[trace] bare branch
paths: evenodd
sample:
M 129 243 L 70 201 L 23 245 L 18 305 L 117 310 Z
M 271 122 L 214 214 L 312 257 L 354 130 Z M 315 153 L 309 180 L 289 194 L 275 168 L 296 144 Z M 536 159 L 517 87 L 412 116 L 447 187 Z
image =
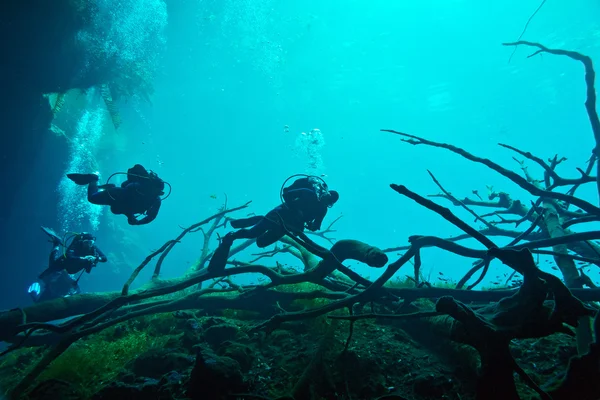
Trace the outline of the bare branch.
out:
M 474 216 L 476 221 L 480 221 L 489 228 L 493 228 L 493 225 L 481 217 L 462 202 L 453 196 L 447 191 L 443 187 L 431 172 L 432 171 L 427 171 L 434 182 L 440 189 L 444 194 L 448 198 L 455 204 L 459 205 L 469 212 L 470 214 Z
M 141 271 L 155 256 L 162 253 L 170 246 L 174 245 L 178 241 L 174 240 L 170 240 L 164 244 L 161 248 L 157 250 L 148 256 L 146 258 L 133 272 L 128 280 L 125 284 L 122 290 L 122 295 L 127 296 L 130 286 Z
M 327 228 L 318 232 L 312 232 L 310 231 L 306 233 L 310 235 L 318 236 L 328 241 L 329 243 L 334 244 L 336 239 L 326 236 L 328 232 L 329 233 L 337 232 L 337 230 L 331 229 L 334 224 L 340 219 L 344 216 L 340 215 L 330 223 Z
M 241 206 L 230 209 L 229 210 L 225 209 L 222 211 L 197 223 L 196 223 L 185 229 L 179 234 L 177 238 L 172 241 L 173 242 L 161 255 L 155 267 L 153 278 L 158 278 L 162 264 L 164 260 L 176 243 L 180 242 L 184 236 L 191 232 L 197 232 L 198 228 L 214 219 L 219 218 L 229 213 L 243 209 L 248 207 L 251 201 L 249 201 Z
M 537 8 L 528 19 L 522 31 L 517 40 L 521 40 L 521 39 L 525 33 L 530 23 L 538 12 L 539 12 L 547 0 L 542 0 L 538 7 Z M 515 46 L 509 58 L 508 63 L 511 61 L 517 49 L 517 46 Z
M 460 201 L 466 205 L 475 206 L 487 207 L 492 208 L 504 208 L 508 207 L 504 203 L 502 198 L 498 198 L 498 201 L 493 201 L 473 200 L 467 197 L 466 197 L 461 200 Z M 426 196 L 429 197 L 436 198 L 437 197 L 446 199 L 452 201 L 454 206 L 460 206 L 459 202 L 454 200 L 450 197 L 445 194 L 436 194 Z
M 276 254 L 283 253 L 290 253 L 294 255 L 295 255 L 292 251 L 288 251 L 293 247 L 289 245 L 284 246 L 280 248 L 276 244 L 274 249 L 269 251 L 259 253 L 251 254 L 254 256 L 258 256 L 247 263 L 249 264 L 253 264 L 259 260 L 263 258 L 269 258 L 275 256 Z
M 488 159 L 478 157 L 460 148 L 449 144 L 430 141 L 420 137 L 388 129 L 382 129 L 382 131 L 392 133 L 410 138 L 410 140 L 403 139 L 403 141 L 412 144 L 424 144 L 435 147 L 447 149 L 462 156 L 468 160 L 483 164 L 508 178 L 516 184 L 530 193 L 535 196 L 549 198 L 563 201 L 577 206 L 593 215 L 600 215 L 600 208 L 597 207 L 584 200 L 561 193 L 547 191 L 539 188 L 529 182 L 524 178 L 512 171 L 506 169 Z
M 404 320 L 402 319 L 425 318 L 432 317 L 441 315 L 445 314 L 440 312 L 434 311 L 430 312 L 421 312 L 406 314 L 363 314 L 347 316 L 333 315 L 328 316 L 329 319 L 341 320 L 354 321 L 366 319 L 397 319 Z
M 590 176 L 582 173 L 582 177 L 577 179 L 569 178 L 562 178 L 555 172 L 554 168 L 549 165 L 540 158 L 535 156 L 529 152 L 526 152 L 505 144 L 499 143 L 499 145 L 508 149 L 512 150 L 533 161 L 542 167 L 553 180 L 552 184 L 545 190 L 551 190 L 557 187 L 572 185 L 579 185 L 590 182 L 596 181 L 596 177 Z M 563 159 L 557 160 L 555 156 L 555 162 L 557 166 Z
M 596 107 L 597 98 L 595 86 L 595 72 L 591 58 L 578 52 L 559 49 L 551 49 L 539 43 L 526 41 L 519 41 L 512 43 L 502 43 L 506 46 L 514 46 L 523 45 L 538 48 L 536 52 L 529 56 L 530 57 L 543 52 L 551 54 L 565 56 L 582 63 L 585 70 L 586 96 L 585 106 L 591 126 L 596 145 L 592 151 L 593 157 L 596 160 L 600 155 L 600 119 L 597 112 Z M 600 162 L 597 165 L 597 180 L 598 192 L 600 195 Z M 597 212 L 592 212 L 576 203 L 568 202 L 578 206 L 591 214 L 597 215 Z
M 521 236 L 523 232 L 502 229 L 495 226 L 492 228 L 485 228 L 478 231 L 485 236 L 502 236 L 514 238 Z M 463 240 L 472 239 L 471 235 L 465 234 L 444 238 L 444 240 L 451 242 L 455 242 Z M 537 240 L 548 237 L 539 233 L 533 233 L 533 232 L 525 237 L 521 238 L 521 240 Z M 382 250 L 383 252 L 388 253 L 393 252 L 404 251 L 411 247 L 407 244 L 406 246 L 402 246 L 387 248 Z
M 488 248 L 493 248 L 497 247 L 492 241 L 473 228 L 466 224 L 453 214 L 450 210 L 422 197 L 411 191 L 403 185 L 399 185 L 391 184 L 390 187 L 397 192 L 413 200 L 419 204 L 437 213 L 445 219 L 453 224 L 468 234 Z
M 575 218 L 568 221 L 564 222 L 562 226 L 565 229 L 573 225 L 581 223 L 593 222 L 600 221 L 600 216 L 580 216 L 582 217 Z

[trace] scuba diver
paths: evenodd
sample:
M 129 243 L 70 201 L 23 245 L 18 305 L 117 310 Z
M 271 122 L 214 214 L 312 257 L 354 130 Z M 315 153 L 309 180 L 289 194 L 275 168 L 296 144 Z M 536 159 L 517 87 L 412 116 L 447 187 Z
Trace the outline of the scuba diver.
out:
M 104 254 L 95 244 L 96 239 L 92 234 L 85 232 L 73 234 L 63 242 L 51 229 L 42 227 L 43 231 L 50 236 L 53 248 L 49 256 L 49 263 L 48 267 L 40 276 L 41 280 L 47 274 L 64 270 L 69 274 L 75 274 L 81 271 L 91 272 L 92 268 L 96 266 L 98 262 L 107 262 L 107 258 Z M 68 240 L 72 240 L 68 246 L 67 245 Z
M 275 243 L 289 231 L 293 234 L 303 232 L 305 228 L 313 232 L 319 230 L 328 210 L 338 201 L 339 195 L 338 191 L 329 190 L 327 184 L 320 177 L 298 174 L 290 177 L 285 181 L 280 192 L 282 203 L 264 216 L 255 216 L 242 219 L 230 220 L 231 227 L 239 230 L 229 233 L 223 237 L 220 245 L 215 252 L 209 264 L 209 270 L 223 268 L 234 240 L 239 239 L 256 239 L 257 246 L 263 248 Z M 291 186 L 284 188 L 286 182 L 292 178 L 303 175 L 303 178 L 297 179 Z
M 88 185 L 88 201 L 93 204 L 100 205 L 109 205 L 112 213 L 117 215 L 122 214 L 126 216 L 130 225 L 142 225 L 150 223 L 157 217 L 163 198 L 165 184 L 170 185 L 158 177 L 156 173 L 146 170 L 141 164 L 137 164 L 127 170 L 127 179 L 119 186 L 108 183 L 98 186 L 99 176 L 96 174 L 87 174 L 73 173 L 67 174 L 68 178 L 78 185 Z M 142 219 L 137 218 L 141 215 L 145 215 Z M 111 177 L 115 175 L 125 173 L 114 173 Z
M 95 237 L 89 233 L 83 232 L 74 234 L 63 242 L 50 228 L 42 227 L 43 231 L 50 237 L 53 247 L 49 257 L 49 267 L 39 275 L 39 281 L 32 284 L 28 291 L 35 302 L 81 293 L 78 282 L 84 271 L 90 273 L 92 269 L 99 262 L 107 262 L 107 258 L 104 254 L 95 244 Z M 74 274 L 82 272 L 75 280 Z M 67 246 L 68 239 L 72 242 Z

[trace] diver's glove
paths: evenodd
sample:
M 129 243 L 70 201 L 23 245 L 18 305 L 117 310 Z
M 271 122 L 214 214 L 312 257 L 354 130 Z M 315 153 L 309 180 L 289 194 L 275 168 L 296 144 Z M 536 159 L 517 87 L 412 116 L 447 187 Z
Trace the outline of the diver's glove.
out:
M 87 261 L 91 264 L 95 263 L 97 262 L 97 258 L 96 256 L 88 255 L 89 256 L 82 257 L 82 259 Z
M 313 221 L 306 223 L 306 228 L 311 231 L 313 232 L 317 230 L 319 228 Z

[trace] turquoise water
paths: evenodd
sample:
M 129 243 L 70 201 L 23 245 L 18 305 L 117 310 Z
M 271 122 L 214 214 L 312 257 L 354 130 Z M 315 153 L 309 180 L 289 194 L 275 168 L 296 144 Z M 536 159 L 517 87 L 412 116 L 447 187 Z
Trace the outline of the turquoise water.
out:
M 406 245 L 409 235 L 451 236 L 461 233 L 441 217 L 394 192 L 388 185 L 401 183 L 422 196 L 440 192 L 427 173 L 429 169 L 447 190 L 460 198 L 486 193 L 486 185 L 508 193 L 527 204 L 534 199 L 512 182 L 485 167 L 442 149 L 411 145 L 379 129 L 393 129 L 456 145 L 520 173 L 514 153 L 497 145 L 502 142 L 547 159 L 557 154 L 568 159 L 558 167 L 562 176 L 579 177 L 575 167 L 584 168 L 595 142 L 584 107 L 585 93 L 582 64 L 567 58 L 545 54 L 527 58 L 533 51 L 520 46 L 509 62 L 513 48 L 501 45 L 516 40 L 540 1 L 325 1 L 286 2 L 269 0 L 169 1 L 149 0 L 133 4 L 138 8 L 157 12 L 135 20 L 130 13 L 126 28 L 127 51 L 150 47 L 157 66 L 150 103 L 137 98 L 118 104 L 123 122 L 116 133 L 106 113 L 102 139 L 87 141 L 84 149 L 72 150 L 71 163 L 87 151 L 95 156 L 88 168 L 97 167 L 103 179 L 138 162 L 154 170 L 174 187 L 153 224 L 129 227 L 125 219 L 97 211 L 73 217 L 64 224 L 72 229 L 95 227 L 99 246 L 108 254 L 110 263 L 81 278 L 84 290 L 117 290 L 132 270 L 150 252 L 181 233 L 181 229 L 216 213 L 226 197 L 231 207 L 253 200 L 249 208 L 235 215 L 241 217 L 251 212 L 264 214 L 279 203 L 279 187 L 291 174 L 308 172 L 322 174 L 331 188 L 340 192 L 340 201 L 330 210 L 323 226 L 343 215 L 334 226 L 336 239 L 358 239 L 381 248 Z M 548 0 L 533 19 L 522 38 L 552 47 L 583 52 L 596 61 L 600 58 L 600 4 L 591 0 L 564 2 Z M 423 252 L 423 273 L 436 283 L 440 272 L 456 281 L 471 267 L 471 261 L 432 248 Z M 165 278 L 181 275 L 198 257 L 202 246 L 201 232 L 177 245 L 162 267 Z M 83 115 L 93 116 L 100 103 L 97 98 L 88 105 L 69 100 L 55 124 L 72 134 Z M 595 185 L 587 184 L 577 194 L 593 204 L 599 203 Z M 487 286 L 509 270 L 496 261 L 483 284 Z M 477 228 L 473 217 L 442 199 L 435 199 Z M 316 144 L 302 138 L 314 128 L 322 133 Z M 376 277 L 381 271 L 353 265 L 364 276 Z M 247 261 L 260 250 L 253 247 L 234 258 Z M 62 198 L 74 207 L 78 201 L 65 191 Z M 541 177 L 542 169 L 530 163 L 529 171 Z M 482 249 L 478 243 L 468 239 L 460 243 Z M 397 276 L 412 273 L 407 264 Z M 281 261 L 294 264 L 294 259 L 283 255 Z M 511 239 L 491 238 L 501 245 Z M 275 260 L 265 259 L 264 264 L 275 265 Z M 575 230 L 591 229 L 579 224 Z M 143 42 L 148 36 L 157 42 Z

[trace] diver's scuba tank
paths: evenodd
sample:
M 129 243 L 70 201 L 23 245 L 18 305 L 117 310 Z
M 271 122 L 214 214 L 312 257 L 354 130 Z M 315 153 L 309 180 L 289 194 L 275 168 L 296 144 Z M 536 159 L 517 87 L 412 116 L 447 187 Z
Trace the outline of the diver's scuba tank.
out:
M 147 170 L 137 163 L 136 166 L 128 169 L 128 172 L 117 172 L 110 175 L 105 184 L 99 186 L 99 188 L 108 189 L 115 187 L 116 185 L 109 183 L 112 177 L 116 175 L 126 175 L 128 181 L 142 183 L 142 187 L 151 187 L 153 192 L 156 192 L 157 196 L 163 196 L 165 187 L 168 186 L 168 193 L 160 199 L 163 201 L 171 195 L 172 188 L 169 182 L 165 181 L 161 178 L 153 170 Z M 141 172 L 141 175 L 136 173 L 134 172 Z
M 327 183 L 320 177 L 312 175 L 304 174 L 296 174 L 287 178 L 282 185 L 280 192 L 280 200 L 285 204 L 289 205 L 294 200 L 288 195 L 289 193 L 290 187 L 285 187 L 286 183 L 292 178 L 296 177 L 307 178 L 308 186 L 300 188 L 296 190 L 303 190 L 310 191 L 316 195 L 316 200 L 319 201 L 329 192 Z

